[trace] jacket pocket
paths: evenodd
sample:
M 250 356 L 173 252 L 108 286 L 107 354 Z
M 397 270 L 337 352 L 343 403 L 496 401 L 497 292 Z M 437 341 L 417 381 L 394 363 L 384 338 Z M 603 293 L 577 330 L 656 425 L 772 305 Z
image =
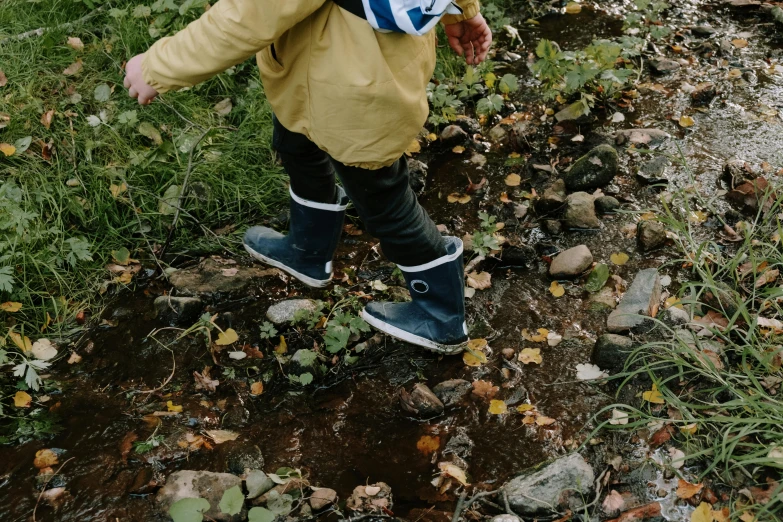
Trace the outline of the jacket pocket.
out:
M 278 50 L 275 48 L 274 44 L 270 44 L 262 53 L 261 56 L 265 66 L 273 72 L 279 72 L 283 71 L 284 67 L 280 61 Z

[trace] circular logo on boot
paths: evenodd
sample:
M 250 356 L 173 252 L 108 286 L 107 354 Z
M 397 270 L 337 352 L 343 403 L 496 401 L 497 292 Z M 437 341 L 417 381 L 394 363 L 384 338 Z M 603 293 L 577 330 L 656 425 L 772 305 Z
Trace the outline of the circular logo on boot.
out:
M 421 280 L 413 280 L 411 283 L 411 289 L 418 293 L 422 294 L 426 293 L 429 289 L 429 285 L 425 282 Z

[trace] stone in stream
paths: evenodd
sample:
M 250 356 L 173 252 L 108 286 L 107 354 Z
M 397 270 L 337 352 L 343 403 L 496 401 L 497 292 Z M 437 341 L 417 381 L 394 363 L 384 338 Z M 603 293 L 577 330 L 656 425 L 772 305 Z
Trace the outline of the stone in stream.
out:
M 247 510 L 243 507 L 241 512 L 233 516 L 225 514 L 220 511 L 219 504 L 225 491 L 236 486 L 242 489 L 242 479 L 237 476 L 226 473 L 215 473 L 204 471 L 195 471 L 185 470 L 172 473 L 167 479 L 164 487 L 159 490 L 156 497 L 160 511 L 167 515 L 172 505 L 179 500 L 187 498 L 205 498 L 210 504 L 210 509 L 204 513 L 205 516 L 219 522 L 239 522 L 247 519 Z
M 282 272 L 275 268 L 246 267 L 219 261 L 211 258 L 202 261 L 198 266 L 175 271 L 169 277 L 171 283 L 176 289 L 178 294 L 184 296 L 192 296 L 238 292 L 247 288 L 254 279 L 277 276 L 283 276 Z
M 494 516 L 491 520 L 491 522 L 521 522 L 521 520 L 518 516 L 509 514 L 501 514 Z
M 637 240 L 639 245 L 643 251 L 649 251 L 654 250 L 662 246 L 666 243 L 667 237 L 665 227 L 661 222 L 646 220 L 640 222 L 637 226 Z
M 337 493 L 335 490 L 328 488 L 313 488 L 314 490 L 310 497 L 309 502 L 313 510 L 319 511 L 333 504 L 337 501 Z
M 203 307 L 203 303 L 201 299 L 197 297 L 185 297 L 159 296 L 154 300 L 154 305 L 158 318 L 171 324 L 192 324 L 199 316 Z
M 313 312 L 315 311 L 315 301 L 308 299 L 291 299 L 276 303 L 267 309 L 266 316 L 268 320 L 275 324 L 282 324 L 289 323 L 293 321 L 297 312 L 303 310 Z
M 666 170 L 671 164 L 670 160 L 664 156 L 659 156 L 641 165 L 636 175 L 639 180 L 647 184 L 669 183 L 666 174 Z
M 539 214 L 547 214 L 555 212 L 561 209 L 565 204 L 567 195 L 565 181 L 562 179 L 558 179 L 550 186 L 545 189 L 542 196 L 536 200 L 535 205 L 536 212 Z
M 600 228 L 600 221 L 596 215 L 595 206 L 595 197 L 585 192 L 576 192 L 566 197 L 566 208 L 563 219 L 566 226 L 570 229 L 595 229 Z
M 453 146 L 464 144 L 469 140 L 469 136 L 467 132 L 457 125 L 452 124 L 445 127 L 441 132 L 440 139 L 444 145 Z
M 615 372 L 622 371 L 627 358 L 634 346 L 633 340 L 625 336 L 614 334 L 603 334 L 597 340 L 592 352 L 591 361 L 600 368 L 613 373 Z
M 708 106 L 717 95 L 717 90 L 715 84 L 711 82 L 703 82 L 698 84 L 694 90 L 690 94 L 692 102 L 695 106 Z
M 472 385 L 469 381 L 462 379 L 449 379 L 451 380 L 444 381 L 435 386 L 432 391 L 439 400 L 447 407 L 452 406 L 457 404 L 471 391 Z
M 611 196 L 603 196 L 596 198 L 594 202 L 596 211 L 602 215 L 611 214 L 615 213 L 621 206 L 620 201 L 615 198 Z
M 666 74 L 679 71 L 682 65 L 678 62 L 670 59 L 664 58 L 659 58 L 657 59 L 653 59 L 648 62 L 650 66 L 653 71 L 659 74 Z
M 607 322 L 609 333 L 622 333 L 633 331 L 647 330 L 653 323 L 651 318 L 657 315 L 661 292 L 660 278 L 656 269 L 650 268 L 639 272 L 618 306 L 609 316 Z
M 567 189 L 573 191 L 580 191 L 600 188 L 610 183 L 618 172 L 618 153 L 611 145 L 603 144 L 596 147 L 574 162 L 572 166 L 563 176 Z
M 504 486 L 510 506 L 519 515 L 531 517 L 552 515 L 553 510 L 561 512 L 568 510 L 576 511 L 583 505 L 585 500 L 593 490 L 595 478 L 594 470 L 580 454 L 574 453 L 558 459 L 538 470 L 515 478 Z
M 563 231 L 562 223 L 556 219 L 548 219 L 544 220 L 542 224 L 544 229 L 548 234 L 553 235 L 560 235 Z
M 438 397 L 425 385 L 420 382 L 413 386 L 413 390 L 409 393 L 403 388 L 400 389 L 400 403 L 403 409 L 409 413 L 422 417 L 432 417 L 441 414 L 444 410 L 444 405 Z
M 650 128 L 644 128 L 640 129 L 626 129 L 615 132 L 615 141 L 617 145 L 622 145 L 626 144 L 633 145 L 643 145 L 651 147 L 656 147 L 672 137 L 669 134 L 662 130 Z
M 587 246 L 583 245 L 579 246 L 563 251 L 554 258 L 550 266 L 549 273 L 555 279 L 576 277 L 583 273 L 593 265 L 593 256 Z

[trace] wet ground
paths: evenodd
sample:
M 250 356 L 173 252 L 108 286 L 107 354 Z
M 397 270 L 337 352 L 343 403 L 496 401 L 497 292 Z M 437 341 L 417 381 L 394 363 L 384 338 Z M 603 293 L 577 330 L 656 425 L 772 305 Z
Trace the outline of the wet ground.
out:
M 669 271 L 667 250 L 644 255 L 622 230 L 640 211 L 660 212 L 659 189 L 641 185 L 633 175 L 641 159 L 621 152 L 622 172 L 612 189 L 628 212 L 602 218 L 602 229 L 549 236 L 532 216 L 507 219 L 503 233 L 514 248 L 532 247 L 535 255 L 489 261 L 493 288 L 478 292 L 469 302 L 469 324 L 491 342 L 490 364 L 479 368 L 466 367 L 461 357 L 437 357 L 387 340 L 371 350 L 353 367 L 325 376 L 317 386 L 305 389 L 287 384 L 271 353 L 272 343 L 258 338 L 258 326 L 271 302 L 301 295 L 323 298 L 327 295 L 275 278 L 264 278 L 239 295 L 214 296 L 208 309 L 222 328 L 233 328 L 265 357 L 237 363 L 234 380 L 214 372 L 221 383 L 213 394 L 194 390 L 192 373 L 215 363 L 198 333 L 178 342 L 176 331 L 164 330 L 151 337 L 152 330 L 167 327 L 155 317 L 152 301 L 169 288 L 153 280 L 131 295 L 120 296 L 101 316 L 108 320 L 76 343 L 83 362 L 76 365 L 58 364 L 52 374 L 62 391 L 50 394 L 51 409 L 62 418 L 62 432 L 52 439 L 0 450 L 0 521 L 28 521 L 37 501 L 35 453 L 42 448 L 61 448 L 61 480 L 68 490 L 57 509 L 41 503 L 37 520 L 80 521 L 156 521 L 149 484 L 178 469 L 228 471 L 263 454 L 263 470 L 287 466 L 303 469 L 311 483 L 335 488 L 343 499 L 359 484 L 383 481 L 393 488 L 396 515 L 404 517 L 415 508 L 453 509 L 453 495 L 439 495 L 429 481 L 436 475 L 437 461 L 419 451 L 416 444 L 423 435 L 439 436 L 443 446 L 460 429 L 475 443 L 468 461 L 471 482 L 498 485 L 522 470 L 574 449 L 590 434 L 592 415 L 614 399 L 600 388 L 576 381 L 575 365 L 590 361 L 593 340 L 604 331 L 607 310 L 592 303 L 580 285 L 566 283 L 566 296 L 556 300 L 549 292 L 546 257 L 568 247 L 586 243 L 597 261 L 608 263 L 611 253 L 627 252 L 631 260 L 612 272 L 630 282 L 638 270 L 654 266 Z M 720 32 L 708 41 L 743 37 L 751 44 L 727 57 L 701 58 L 681 73 L 663 77 L 642 76 L 632 110 L 624 110 L 626 122 L 611 124 L 612 107 L 597 111 L 599 120 L 583 127 L 539 121 L 544 109 L 524 57 L 541 37 L 557 41 L 564 50 L 585 45 L 594 37 L 619 36 L 623 22 L 611 14 L 585 9 L 579 15 L 549 15 L 537 25 L 520 25 L 523 59 L 507 67 L 522 78 L 518 111 L 528 112 L 539 127 L 527 152 L 527 167 L 504 167 L 508 151 L 483 150 L 488 163 L 480 168 L 468 156 L 433 147 L 419 158 L 429 163 L 428 185 L 421 201 L 436 221 L 460 237 L 476 229 L 479 209 L 503 216 L 502 191 L 518 202 L 533 188 L 540 194 L 558 175 L 531 167 L 577 157 L 621 127 L 658 127 L 677 137 L 688 165 L 671 168 L 670 185 L 693 188 L 707 198 L 719 195 L 718 174 L 726 161 L 736 156 L 755 166 L 767 162 L 780 168 L 783 141 L 778 111 L 783 105 L 783 68 L 771 66 L 779 60 L 773 28 L 759 14 L 727 9 L 715 3 L 690 2 L 677 6 L 671 15 L 678 28 L 708 22 Z M 431 385 L 453 378 L 488 380 L 501 387 L 498 397 L 514 404 L 528 402 L 557 422 L 544 427 L 523 425 L 519 415 L 489 415 L 485 399 L 474 396 L 439 417 L 424 421 L 408 418 L 398 406 L 398 390 L 422 381 Z M 365 275 L 352 289 L 366 289 L 368 280 L 389 279 L 390 269 L 372 249 L 372 237 L 347 235 L 336 261 L 337 272 Z M 217 428 L 239 432 L 238 440 L 195 450 L 177 445 L 186 434 Z M 717 84 L 721 95 L 704 112 L 691 107 L 687 86 L 709 79 Z M 542 349 L 543 364 L 508 368 L 500 352 L 531 346 Z M 524 341 L 521 330 L 543 328 L 562 335 L 565 341 L 554 347 Z M 445 197 L 486 176 L 488 185 L 464 206 L 447 202 Z M 159 435 L 164 443 L 144 455 L 130 451 L 130 443 Z M 313 346 L 307 331 L 284 331 L 291 350 Z M 515 193 L 502 182 L 510 172 L 520 173 L 525 181 Z M 697 123 L 686 131 L 673 122 L 682 114 L 692 115 Z M 168 400 L 184 408 L 180 415 L 153 416 L 166 409 Z M 269 382 L 262 396 L 251 396 L 248 382 Z M 683 31 L 682 43 L 692 48 L 705 42 Z M 146 394 L 168 378 L 174 367 L 173 378 L 161 391 Z M 547 138 L 558 136 L 557 149 L 547 148 Z M 742 78 L 730 78 L 731 69 L 741 69 Z M 579 132 L 585 136 L 585 142 L 570 141 Z M 221 364 L 232 366 L 223 353 Z

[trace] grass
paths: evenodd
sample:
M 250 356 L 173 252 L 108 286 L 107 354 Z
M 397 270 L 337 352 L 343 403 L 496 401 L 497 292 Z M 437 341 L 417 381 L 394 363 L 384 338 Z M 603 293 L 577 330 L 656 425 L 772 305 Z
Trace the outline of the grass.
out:
M 735 493 L 728 503 L 734 520 L 778 520 L 783 509 L 783 483 L 772 483 L 767 502 L 754 501 L 736 491 L 750 483 L 767 488 L 766 478 L 779 479 L 783 464 L 783 403 L 781 396 L 783 377 L 783 324 L 778 322 L 783 315 L 783 289 L 775 283 L 756 284 L 769 270 L 778 270 L 783 264 L 781 245 L 783 194 L 766 194 L 771 207 L 766 211 L 760 210 L 738 223 L 726 223 L 712 201 L 707 201 L 696 193 L 681 191 L 675 194 L 661 219 L 676 236 L 676 245 L 681 258 L 672 263 L 690 271 L 688 282 L 681 285 L 678 295 L 681 306 L 696 316 L 712 315 L 717 323 L 692 340 L 676 336 L 671 329 L 665 330 L 661 340 L 640 346 L 630 356 L 626 364 L 626 373 L 619 376 L 624 387 L 640 380 L 652 381 L 661 392 L 663 404 L 645 402 L 638 409 L 623 405 L 612 406 L 628 413 L 630 421 L 627 426 L 603 424 L 604 428 L 639 429 L 668 424 L 675 428 L 671 445 L 683 450 L 700 479 L 709 478 L 716 484 L 729 486 Z M 699 211 L 709 211 L 718 224 L 715 234 L 689 218 Z M 706 348 L 711 341 L 724 348 L 719 356 L 707 355 Z M 728 233 L 732 242 L 716 239 Z M 738 235 L 731 235 L 729 224 Z

